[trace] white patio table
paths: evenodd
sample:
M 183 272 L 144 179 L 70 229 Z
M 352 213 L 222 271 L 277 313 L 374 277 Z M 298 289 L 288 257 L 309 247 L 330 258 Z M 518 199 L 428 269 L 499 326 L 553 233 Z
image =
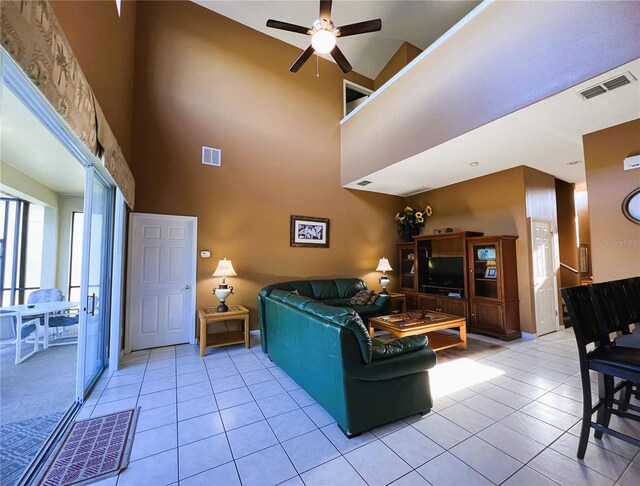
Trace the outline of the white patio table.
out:
M 44 315 L 44 332 L 43 346 L 46 350 L 49 346 L 49 314 L 67 311 L 78 306 L 80 302 L 64 301 L 55 301 L 53 302 L 46 302 L 34 304 L 26 304 L 2 307 L 3 310 L 11 311 L 17 313 L 18 325 L 21 324 L 21 319 L 36 315 Z

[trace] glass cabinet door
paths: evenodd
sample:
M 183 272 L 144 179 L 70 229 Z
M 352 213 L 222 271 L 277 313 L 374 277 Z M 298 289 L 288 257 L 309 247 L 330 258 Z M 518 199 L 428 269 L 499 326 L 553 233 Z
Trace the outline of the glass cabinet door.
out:
M 400 263 L 401 267 L 400 271 L 401 277 L 401 288 L 413 289 L 415 285 L 415 276 L 416 270 L 415 251 L 412 246 L 411 248 L 400 248 Z
M 472 275 L 474 294 L 475 297 L 481 297 L 491 299 L 498 299 L 498 282 L 499 278 L 497 260 L 497 244 L 472 244 L 473 271 Z

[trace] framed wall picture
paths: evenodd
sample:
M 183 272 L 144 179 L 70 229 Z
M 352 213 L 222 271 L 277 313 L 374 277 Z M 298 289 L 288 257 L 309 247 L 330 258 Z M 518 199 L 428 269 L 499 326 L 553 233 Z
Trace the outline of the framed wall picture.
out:
M 580 244 L 579 249 L 579 272 L 586 275 L 590 273 L 590 267 L 589 244 Z
M 329 226 L 330 220 L 325 218 L 320 218 L 296 215 L 291 215 L 290 226 L 290 247 L 306 247 L 329 248 Z
M 487 266 L 486 266 L 484 278 L 491 279 L 495 279 L 497 274 L 496 266 L 489 265 Z

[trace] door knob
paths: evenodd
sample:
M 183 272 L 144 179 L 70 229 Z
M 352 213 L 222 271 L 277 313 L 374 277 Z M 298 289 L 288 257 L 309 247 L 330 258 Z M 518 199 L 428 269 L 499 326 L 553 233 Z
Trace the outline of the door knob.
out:
M 191 289 L 191 285 L 187 284 L 184 286 L 184 289 L 188 290 Z

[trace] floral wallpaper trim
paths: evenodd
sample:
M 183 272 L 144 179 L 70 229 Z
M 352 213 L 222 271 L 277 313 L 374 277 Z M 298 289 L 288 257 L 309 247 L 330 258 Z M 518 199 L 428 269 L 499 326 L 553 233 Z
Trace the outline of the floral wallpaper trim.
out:
M 135 190 L 134 178 L 111 130 L 78 63 L 48 0 L 1 0 L 0 5 L 0 40 L 3 46 L 92 153 L 99 155 L 103 149 L 105 166 L 122 192 L 129 206 L 133 209 Z

